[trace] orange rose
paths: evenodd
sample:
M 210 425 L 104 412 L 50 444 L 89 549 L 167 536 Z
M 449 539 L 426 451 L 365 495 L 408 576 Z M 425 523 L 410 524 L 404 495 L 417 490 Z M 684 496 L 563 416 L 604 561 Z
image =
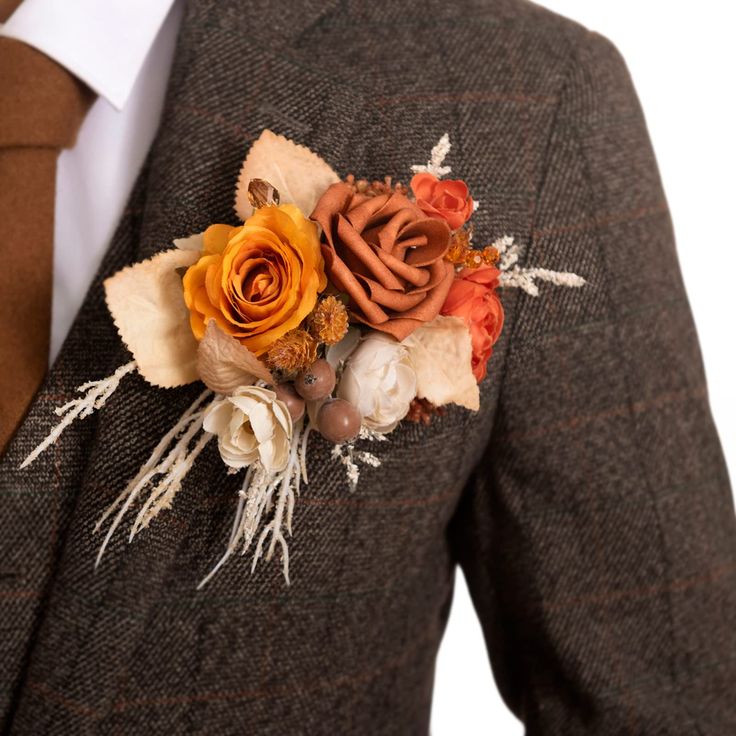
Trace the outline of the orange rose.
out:
M 446 221 L 453 231 L 459 229 L 469 219 L 473 212 L 474 204 L 466 183 L 461 180 L 441 180 L 429 173 L 419 173 L 412 178 L 410 186 L 415 195 L 417 204 L 424 213 L 430 217 Z
M 214 319 L 222 330 L 236 338 L 255 355 L 263 355 L 278 338 L 299 325 L 315 306 L 318 293 L 326 287 L 326 279 L 316 226 L 302 215 L 295 205 L 261 207 L 240 227 L 218 224 L 210 226 L 204 234 L 204 250 L 199 260 L 187 270 L 183 280 L 185 302 L 190 311 L 190 324 L 196 339 L 202 339 L 208 320 Z
M 504 318 L 503 308 L 497 293 L 499 270 L 490 266 L 476 268 L 465 268 L 457 274 L 441 311 L 442 315 L 459 317 L 464 321 L 470 332 L 473 352 L 472 362 L 473 372 L 478 383 L 485 377 L 487 363 L 491 356 L 493 347 L 502 330 Z

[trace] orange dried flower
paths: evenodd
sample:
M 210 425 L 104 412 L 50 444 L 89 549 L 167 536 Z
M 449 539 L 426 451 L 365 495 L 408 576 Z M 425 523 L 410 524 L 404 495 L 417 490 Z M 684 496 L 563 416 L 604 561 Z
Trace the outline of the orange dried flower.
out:
M 497 294 L 499 270 L 491 265 L 478 268 L 466 268 L 457 273 L 441 311 L 442 315 L 460 318 L 464 321 L 470 333 L 472 352 L 472 363 L 473 373 L 479 383 L 485 377 L 487 364 L 492 354 L 493 347 L 500 335 L 503 325 L 504 317 L 503 306 Z
M 267 355 L 267 362 L 271 368 L 288 373 L 299 371 L 305 369 L 314 363 L 317 358 L 318 343 L 305 329 L 297 328 L 287 333 L 273 344 Z
M 433 174 L 425 172 L 415 174 L 409 185 L 416 196 L 416 204 L 427 216 L 445 221 L 452 231 L 460 229 L 470 218 L 474 210 L 474 202 L 469 192 L 467 184 L 461 180 L 440 180 Z
M 221 330 L 234 338 L 258 357 L 266 353 L 277 340 L 293 329 L 297 328 L 314 309 L 319 295 L 327 285 L 317 228 L 294 204 L 261 207 L 240 226 L 234 227 L 224 224 L 212 224 L 203 235 L 203 249 L 198 261 L 188 268 L 183 278 L 184 300 L 190 312 L 190 325 L 196 340 L 204 338 L 207 321 L 214 319 Z
M 310 331 L 314 338 L 320 342 L 329 345 L 337 344 L 347 333 L 349 319 L 347 310 L 342 302 L 334 296 L 328 296 L 319 302 L 311 317 L 310 324 Z

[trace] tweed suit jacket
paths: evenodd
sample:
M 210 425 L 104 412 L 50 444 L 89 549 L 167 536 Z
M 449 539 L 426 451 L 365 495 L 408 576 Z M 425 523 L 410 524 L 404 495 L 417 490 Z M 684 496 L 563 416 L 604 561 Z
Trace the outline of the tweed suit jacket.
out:
M 436 654 L 450 607 L 456 563 L 465 570 L 501 693 L 532 736 L 724 736 L 736 732 L 736 527 L 727 473 L 710 415 L 698 345 L 677 262 L 668 212 L 639 104 L 622 60 L 608 41 L 523 0 L 462 0 L 458 2 L 189 0 L 160 130 L 100 272 L 61 353 L 0 469 L 0 717 L 3 733 L 15 736 L 117 734 L 426 735 Z M 202 592 L 195 588 L 226 544 L 240 480 L 227 475 L 211 442 L 173 504 L 133 545 L 118 533 L 98 569 L 93 566 L 100 539 L 91 533 L 94 523 L 201 388 L 158 390 L 130 376 L 99 414 L 77 425 L 25 472 L 17 466 L 54 424 L 53 407 L 71 398 L 78 383 L 107 375 L 129 360 L 103 304 L 102 278 L 216 222 L 234 222 L 232 191 L 245 151 L 266 126 L 308 145 L 342 173 L 407 180 L 409 163 L 422 163 L 440 135 L 447 131 L 455 142 L 448 162 L 482 203 L 474 218 L 480 242 L 512 234 L 535 266 L 579 272 L 589 283 L 579 290 L 544 288 L 540 300 L 517 292 L 503 294 L 507 322 L 482 385 L 479 413 L 454 408 L 427 426 L 405 423 L 377 448 L 383 466 L 363 471 L 357 492 L 350 493 L 325 441 L 316 437 L 308 455 L 310 481 L 296 504 L 289 588 L 276 565 L 261 564 L 253 575 L 243 558 L 230 562 Z

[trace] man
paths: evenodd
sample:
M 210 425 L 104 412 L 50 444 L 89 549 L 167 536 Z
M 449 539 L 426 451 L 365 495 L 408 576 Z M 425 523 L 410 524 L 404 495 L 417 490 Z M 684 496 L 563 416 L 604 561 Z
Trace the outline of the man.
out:
M 57 361 L 7 450 L 2 467 L 2 707 L 8 734 L 179 733 L 415 734 L 427 732 L 434 660 L 449 608 L 455 561 L 465 569 L 502 694 L 532 735 L 727 734 L 736 727 L 732 682 L 736 673 L 736 532 L 728 479 L 711 420 L 697 342 L 679 274 L 667 209 L 639 106 L 622 60 L 607 41 L 522 0 L 423 4 L 340 2 L 287 4 L 194 0 L 185 9 L 160 128 L 115 236 Z M 100 280 L 212 222 L 232 222 L 231 192 L 244 151 L 266 127 L 319 151 L 337 171 L 401 179 L 445 130 L 455 140 L 451 163 L 477 195 L 476 236 L 487 241 L 508 233 L 524 246 L 526 261 L 586 276 L 586 288 L 548 293 L 544 299 L 505 295 L 506 325 L 482 385 L 480 413 L 453 410 L 427 425 L 402 426 L 382 454 L 383 465 L 358 494 L 347 495 L 323 442 L 310 449 L 310 485 L 299 502 L 290 588 L 265 565 L 252 576 L 233 563 L 199 593 L 195 587 L 226 537 L 237 488 L 212 453 L 202 455 L 176 507 L 134 546 L 117 539 L 95 572 L 93 524 L 197 390 L 159 391 L 137 378 L 124 383 L 99 417 L 77 425 L 30 470 L 16 468 L 48 431 L 53 407 L 89 377 L 102 377 L 128 359 L 105 309 Z M 82 117 L 84 90 L 72 112 Z

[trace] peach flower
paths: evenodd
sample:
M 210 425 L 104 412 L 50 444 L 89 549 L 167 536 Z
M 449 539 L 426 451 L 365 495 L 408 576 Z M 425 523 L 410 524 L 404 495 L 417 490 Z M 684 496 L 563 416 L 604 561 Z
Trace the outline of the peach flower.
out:
M 472 345 L 472 363 L 473 373 L 479 383 L 485 377 L 487 363 L 491 356 L 493 347 L 502 330 L 504 318 L 503 308 L 497 293 L 499 271 L 496 267 L 487 266 L 478 268 L 465 268 L 457 274 L 441 311 L 442 315 L 459 317 L 464 321 L 470 332 Z
M 427 216 L 446 221 L 453 231 L 459 229 L 469 219 L 473 212 L 474 204 L 466 183 L 461 180 L 441 180 L 429 173 L 419 173 L 412 178 L 410 186 L 415 195 L 417 204 Z
M 187 270 L 183 280 L 185 302 L 190 311 L 190 324 L 196 338 L 201 341 L 208 321 L 213 318 L 224 332 L 231 335 L 257 356 L 264 354 L 275 341 L 300 324 L 315 306 L 318 294 L 327 286 L 316 225 L 305 218 L 295 205 L 261 207 L 239 227 L 218 224 L 210 226 L 204 234 L 204 250 L 199 260 Z

